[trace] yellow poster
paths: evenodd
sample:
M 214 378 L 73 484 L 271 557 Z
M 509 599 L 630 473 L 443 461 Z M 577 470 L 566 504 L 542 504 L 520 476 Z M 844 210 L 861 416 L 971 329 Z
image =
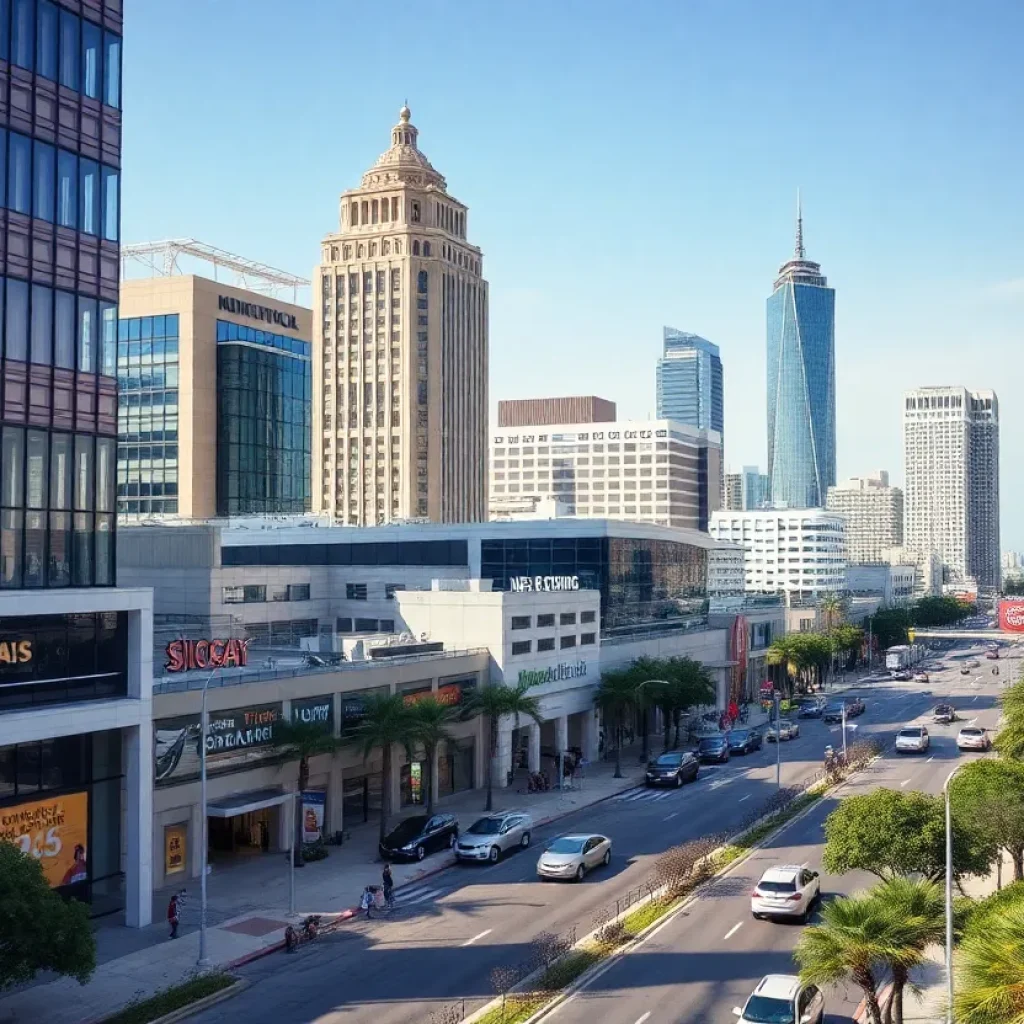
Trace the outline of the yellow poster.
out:
M 41 862 L 45 878 L 52 888 L 87 880 L 88 794 L 83 792 L 39 800 L 0 809 L 0 840 L 6 840 L 18 846 L 24 854 L 34 857 Z
M 171 875 L 185 871 L 186 825 L 179 824 L 165 827 L 165 875 Z

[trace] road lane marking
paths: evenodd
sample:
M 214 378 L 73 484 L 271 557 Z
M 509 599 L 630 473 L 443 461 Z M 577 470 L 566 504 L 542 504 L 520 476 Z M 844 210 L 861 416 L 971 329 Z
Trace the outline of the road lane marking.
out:
M 726 934 L 723 939 L 723 941 L 727 940 L 733 936 L 740 928 L 743 922 L 739 922 L 732 927 Z
M 746 795 L 740 798 L 737 802 L 743 802 L 748 799 L 750 798 L 751 794 L 746 794 Z
M 679 812 L 678 811 L 670 814 L 666 816 L 663 820 L 666 821 L 670 820 L 676 816 Z
M 634 1024 L 643 1024 L 651 1016 L 651 1012 L 649 1011 L 643 1014 Z
M 902 788 L 909 784 L 912 780 L 911 779 L 907 779 L 900 783 L 901 788 Z
M 463 947 L 468 947 L 481 939 L 492 933 L 493 929 L 487 929 L 462 944 Z
M 934 761 L 934 756 L 935 755 L 931 756 L 927 759 L 926 763 L 932 763 L 930 762 Z

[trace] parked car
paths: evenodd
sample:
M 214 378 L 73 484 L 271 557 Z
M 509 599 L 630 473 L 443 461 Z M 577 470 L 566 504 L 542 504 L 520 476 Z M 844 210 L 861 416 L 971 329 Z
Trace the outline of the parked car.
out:
M 955 709 L 951 704 L 944 703 L 937 705 L 932 717 L 935 723 L 948 724 L 956 720 L 957 717 Z
M 822 718 L 825 706 L 822 701 L 816 699 L 814 700 L 807 700 L 800 702 L 798 710 L 798 717 L 810 719 L 815 718 Z
M 751 728 L 734 729 L 728 733 L 728 742 L 730 754 L 745 754 L 762 748 L 762 737 L 759 730 Z
M 696 756 L 689 752 L 669 752 L 648 763 L 644 784 L 648 787 L 669 785 L 679 787 L 688 781 L 696 781 L 699 771 L 699 762 Z
M 970 670 L 966 665 L 960 669 L 961 676 L 970 675 Z
M 766 740 L 770 742 L 784 741 L 793 739 L 799 735 L 799 723 L 786 719 L 781 719 L 777 722 L 772 722 L 766 731 L 765 736 Z
M 729 742 L 724 734 L 719 733 L 714 735 L 705 737 L 700 739 L 697 753 L 700 761 L 706 763 L 727 763 L 730 756 Z
M 751 910 L 753 918 L 794 917 L 806 921 L 820 896 L 820 881 L 818 873 L 800 865 L 780 865 L 764 872 L 751 895 Z
M 586 873 L 596 867 L 610 864 L 612 845 L 610 838 L 600 835 L 583 834 L 565 836 L 555 839 L 541 855 L 537 864 L 537 873 L 542 878 L 582 881 Z
M 843 718 L 843 709 L 844 707 L 842 703 L 834 703 L 829 705 L 824 709 L 823 718 L 826 723 L 835 722 L 841 722 Z
M 914 677 L 914 681 L 919 682 L 926 683 L 930 682 L 930 678 L 927 672 L 922 671 L 915 674 Z
M 988 732 L 984 728 L 965 726 L 958 732 L 957 743 L 958 750 L 975 750 L 988 751 L 991 747 L 991 739 Z
M 997 649 L 990 649 L 985 653 L 985 658 L 989 660 L 998 660 L 999 654 Z
M 379 851 L 384 859 L 399 859 L 422 860 L 426 854 L 445 848 L 455 848 L 459 833 L 457 818 L 451 814 L 437 814 L 432 816 L 417 815 L 404 819 L 379 843 Z
M 846 709 L 847 717 L 857 717 L 866 711 L 866 704 L 861 698 L 856 697 L 846 702 Z
M 930 743 L 930 739 L 927 728 L 923 726 L 910 726 L 902 729 L 898 732 L 895 743 L 895 748 L 898 753 L 922 753 L 928 750 Z
M 911 673 L 906 670 L 899 670 L 891 673 L 891 679 L 898 681 L 910 681 L 912 677 Z
M 526 849 L 530 844 L 533 824 L 531 816 L 523 812 L 512 811 L 490 815 L 480 818 L 459 836 L 455 849 L 456 860 L 497 862 L 503 854 L 518 848 Z
M 768 975 L 761 980 L 742 1008 L 734 1007 L 733 1012 L 739 1019 L 739 1024 L 822 1024 L 824 1017 L 824 997 L 819 989 L 812 985 L 802 986 L 798 977 L 794 975 Z

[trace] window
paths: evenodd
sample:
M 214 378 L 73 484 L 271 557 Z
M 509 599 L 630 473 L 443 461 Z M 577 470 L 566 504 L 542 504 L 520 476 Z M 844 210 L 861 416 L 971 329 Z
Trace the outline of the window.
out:
M 595 622 L 595 611 L 582 611 L 580 614 L 580 623 L 583 624 Z
M 580 645 L 593 645 L 596 641 L 596 633 L 583 633 L 580 637 Z
M 50 365 L 52 356 L 53 320 L 52 289 L 43 285 L 32 285 L 32 296 L 31 340 L 30 353 L 31 362 L 40 365 Z
M 34 37 L 33 0 L 13 0 L 13 7 L 11 29 L 11 59 L 13 63 L 29 70 L 33 69 Z
M 57 289 L 55 308 L 55 342 L 54 365 L 61 368 L 74 369 L 75 361 L 76 313 L 75 315 L 76 295 Z
M 346 617 L 339 617 L 337 620 L 337 632 L 342 633 L 351 633 L 353 630 L 353 622 L 352 618 Z
M 576 613 L 570 612 L 564 612 L 560 614 L 559 619 L 560 625 L 575 625 L 576 621 Z
M 75 154 L 62 150 L 57 151 L 56 193 L 57 225 L 74 229 L 77 225 L 77 158 Z
M 553 651 L 555 648 L 555 642 L 554 638 L 542 638 L 537 640 L 537 651 L 540 652 Z
M 394 599 L 396 592 L 402 591 L 406 591 L 406 585 L 401 583 L 389 583 L 385 585 L 385 597 L 390 600 Z
M 526 641 L 516 641 L 511 644 L 511 653 L 513 656 L 529 654 L 532 648 L 532 642 L 528 640 Z
M 101 83 L 100 74 L 101 28 L 87 19 L 82 20 L 82 70 L 83 74 L 82 89 L 86 97 L 99 100 Z
M 104 32 L 103 87 L 103 101 L 106 105 L 116 108 L 120 106 L 121 47 L 121 38 L 110 32 Z
M 568 635 L 560 637 L 560 649 L 575 648 L 577 641 L 576 635 Z
M 91 373 L 96 371 L 96 334 L 97 304 L 95 299 L 78 296 L 78 371 Z
M 10 132 L 10 148 L 8 164 L 8 205 L 11 210 L 28 215 L 31 211 L 31 140 L 17 133 Z
M 72 13 L 62 8 L 60 12 L 60 61 L 59 80 L 61 85 L 76 91 L 80 91 L 79 66 L 79 19 Z
M 555 616 L 552 612 L 548 614 L 541 614 L 537 616 L 537 624 L 538 628 L 553 628 L 555 624 Z
M 39 0 L 37 15 L 37 41 L 36 70 L 39 75 L 50 80 L 57 80 L 58 13 L 56 7 L 50 0 Z
M 6 288 L 6 347 L 5 354 L 8 359 L 26 362 L 27 356 L 28 328 L 28 283 L 8 277 Z
M 514 630 L 528 629 L 531 625 L 531 616 L 512 616 L 511 621 L 511 629 Z
M 382 632 L 391 633 L 395 632 L 395 619 L 379 619 L 379 631 Z
M 34 182 L 34 204 L 33 213 L 36 218 L 53 223 L 54 217 L 55 152 L 53 146 L 36 140 L 35 146 Z
M 95 162 L 81 158 L 79 162 L 79 186 L 80 196 L 79 205 L 80 229 L 85 233 L 94 235 L 98 234 L 100 226 L 100 174 L 99 167 Z
M 348 583 L 346 586 L 346 598 L 349 600 L 367 600 L 367 584 Z
M 250 603 L 266 603 L 266 585 L 244 585 L 242 586 L 226 586 L 222 588 L 222 595 L 223 603 L 227 604 Z
M 103 230 L 102 237 L 109 241 L 117 241 L 119 236 L 119 176 L 117 170 L 103 165 L 102 170 L 103 211 Z
M 287 589 L 287 597 L 289 601 L 306 601 L 310 600 L 310 584 L 305 584 L 289 585 Z
M 355 632 L 378 632 L 378 620 L 373 618 L 355 618 Z

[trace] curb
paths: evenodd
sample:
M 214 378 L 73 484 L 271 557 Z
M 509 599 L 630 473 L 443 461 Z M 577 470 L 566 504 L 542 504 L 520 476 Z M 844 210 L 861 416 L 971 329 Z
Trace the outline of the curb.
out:
M 222 1002 L 239 994 L 250 986 L 250 982 L 246 979 L 236 978 L 233 983 L 227 987 L 153 1020 L 150 1024 L 173 1024 L 192 1015 Z M 121 1009 L 92 1020 L 87 1024 L 102 1024 L 127 1007 L 121 1007 Z

